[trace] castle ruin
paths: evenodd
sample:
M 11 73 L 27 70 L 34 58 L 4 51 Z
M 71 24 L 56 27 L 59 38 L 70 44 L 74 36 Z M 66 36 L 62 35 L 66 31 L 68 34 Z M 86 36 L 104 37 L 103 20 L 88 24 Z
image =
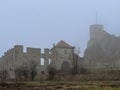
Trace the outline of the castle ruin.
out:
M 65 70 L 65 71 L 69 70 L 72 66 L 73 55 L 74 51 L 74 47 L 71 46 L 62 40 L 58 43 L 59 44 L 54 45 L 52 49 L 45 48 L 44 51 L 44 53 L 41 53 L 41 49 L 39 48 L 29 48 L 29 46 L 26 50 L 26 52 L 23 52 L 23 46 L 21 45 L 16 45 L 12 48 L 10 49 L 6 52 L 4 54 L 0 59 L 0 71 L 4 71 L 4 70 L 8 71 L 12 79 L 13 78 L 15 77 L 14 72 L 17 68 L 22 67 L 27 64 L 31 65 L 30 64 L 30 62 L 33 61 L 36 63 L 37 67 L 37 73 L 40 74 L 43 70 L 46 74 L 47 73 L 47 69 L 49 64 L 50 64 L 56 68 L 56 70 Z M 43 64 L 45 65 L 41 65 L 41 62 L 45 63 Z M 40 61 L 43 59 L 45 61 Z
M 120 69 L 120 37 L 118 37 L 114 35 L 109 34 L 109 33 L 104 30 L 104 26 L 100 24 L 93 24 L 95 25 L 91 25 L 90 28 L 90 38 L 88 42 L 87 47 L 84 54 L 84 60 L 85 66 L 83 66 L 90 70 L 99 70 L 97 69 L 101 70 L 100 69 L 104 70 L 108 69 L 106 70 L 111 69 L 118 69 L 116 70 Z
M 34 63 L 36 63 L 37 67 L 37 73 L 40 74 L 42 73 L 40 72 L 44 72 L 47 74 L 48 67 L 51 65 L 53 67 L 57 70 L 61 70 L 66 72 L 70 70 L 73 66 L 74 55 L 75 55 L 74 51 L 74 47 L 69 45 L 65 41 L 61 40 L 58 44 L 54 45 L 53 46 L 51 49 L 46 48 L 44 49 L 44 53 L 41 53 L 41 49 L 39 48 L 27 48 L 25 53 L 23 50 L 23 46 L 21 45 L 16 45 L 12 48 L 10 49 L 6 52 L 4 54 L 0 59 L 0 71 L 4 71 L 4 70 L 8 71 L 12 79 L 13 78 L 15 77 L 14 73 L 17 68 L 26 66 L 26 64 L 30 66 L 29 67 Z M 80 58 L 79 56 L 78 60 L 79 60 L 77 64 L 78 64 L 77 68 L 85 68 L 92 71 L 95 70 L 102 69 L 102 70 L 114 68 L 112 69 L 120 69 L 120 37 L 117 37 L 113 35 L 111 35 L 105 31 L 103 25 L 97 24 L 95 24 L 90 26 L 90 38 L 87 45 L 87 48 L 85 49 L 84 58 Z M 45 63 L 42 66 L 41 62 Z M 45 61 L 40 61 L 43 60 Z

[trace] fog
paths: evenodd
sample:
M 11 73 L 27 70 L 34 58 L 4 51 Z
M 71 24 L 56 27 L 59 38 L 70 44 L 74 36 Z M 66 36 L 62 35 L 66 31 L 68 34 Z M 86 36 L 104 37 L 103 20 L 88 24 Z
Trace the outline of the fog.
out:
M 119 36 L 120 34 L 119 29 L 120 31 L 120 12 L 119 8 L 120 2 L 119 0 L 66 0 L 16 0 L 1 0 L 0 3 L 0 39 L 1 43 L 0 48 L 0 55 L 3 55 L 4 52 L 15 45 L 23 45 L 26 47 L 35 47 L 44 49 L 45 48 L 51 48 L 53 44 L 53 43 L 57 43 L 61 40 L 63 40 L 73 46 L 80 47 L 81 49 L 81 53 L 83 54 L 85 49 L 87 45 L 87 42 L 89 38 L 89 26 L 96 23 L 96 10 L 98 13 L 98 24 L 103 24 L 106 31 L 112 34 Z

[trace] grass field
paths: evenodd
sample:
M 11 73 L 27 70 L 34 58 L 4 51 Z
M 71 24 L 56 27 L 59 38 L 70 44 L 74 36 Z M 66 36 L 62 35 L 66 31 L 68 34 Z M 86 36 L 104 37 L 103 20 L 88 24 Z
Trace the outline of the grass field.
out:
M 110 70 L 111 71 L 99 72 L 97 70 L 97 72 L 78 75 L 61 75 L 61 77 L 56 76 L 52 81 L 47 81 L 48 79 L 43 80 L 45 79 L 43 79 L 38 81 L 23 81 L 25 80 L 16 81 L 12 82 L 14 81 L 9 82 L 7 81 L 2 85 L 0 85 L 0 90 L 120 90 L 120 71 Z
M 70 82 L 72 81 L 32 81 L 28 82 L 28 81 L 26 82 L 22 82 L 16 83 L 10 82 L 3 86 L 0 86 L 0 90 L 120 90 L 120 81 L 103 81 L 105 82 L 101 81 L 91 81 L 87 82 L 75 81 Z
M 73 81 L 72 82 L 68 81 L 67 82 L 63 81 L 42 81 L 38 82 L 32 82 L 26 83 L 24 84 L 28 87 L 35 87 L 42 88 L 46 88 L 46 90 L 120 90 L 120 81 L 114 81 L 108 82 L 110 81 L 103 81 L 105 82 L 101 81 L 102 82 L 98 81 L 96 81 L 90 82 L 92 81 L 87 82 Z

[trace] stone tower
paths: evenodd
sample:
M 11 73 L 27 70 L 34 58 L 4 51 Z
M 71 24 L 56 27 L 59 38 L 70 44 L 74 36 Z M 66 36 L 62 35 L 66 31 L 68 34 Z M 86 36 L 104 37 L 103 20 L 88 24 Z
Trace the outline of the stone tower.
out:
M 99 36 L 100 31 L 104 30 L 103 29 L 103 25 L 97 24 L 93 24 L 95 25 L 91 25 L 90 28 L 90 39 L 95 39 L 100 37 L 102 36 Z M 99 33 L 98 34 L 98 32 L 99 32 Z
M 87 46 L 90 47 L 94 42 L 98 42 L 102 40 L 104 36 L 105 38 L 108 33 L 104 30 L 104 26 L 100 24 L 94 24 L 90 26 L 90 40 L 88 42 Z

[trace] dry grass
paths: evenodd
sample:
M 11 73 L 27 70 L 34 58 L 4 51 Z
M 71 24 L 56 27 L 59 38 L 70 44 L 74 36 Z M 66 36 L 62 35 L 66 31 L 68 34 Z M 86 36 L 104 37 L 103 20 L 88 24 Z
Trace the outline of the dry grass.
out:
M 59 76 L 59 78 L 55 78 L 55 80 L 51 81 L 43 81 L 45 80 L 37 81 L 26 81 L 26 82 L 24 81 L 16 83 L 14 82 L 6 82 L 8 83 L 3 86 L 0 86 L 0 90 L 120 90 L 120 71 L 115 71 L 116 70 L 112 71 L 108 71 L 107 72 L 105 71 L 100 72 L 102 71 L 97 72 L 84 74 L 78 75 L 71 75 Z
M 30 82 L 26 82 L 18 83 L 18 85 L 17 85 L 14 83 L 10 83 L 6 84 L 3 88 L 1 85 L 0 90 L 120 90 L 120 81 L 110 81 L 112 82 L 104 81 L 105 82 L 101 81 L 93 81 L 85 82 L 75 81 L 69 82 L 71 81 L 67 82 L 69 81 L 64 82 L 66 81 L 39 81 L 41 82 L 35 81 L 31 82 L 30 80 Z

